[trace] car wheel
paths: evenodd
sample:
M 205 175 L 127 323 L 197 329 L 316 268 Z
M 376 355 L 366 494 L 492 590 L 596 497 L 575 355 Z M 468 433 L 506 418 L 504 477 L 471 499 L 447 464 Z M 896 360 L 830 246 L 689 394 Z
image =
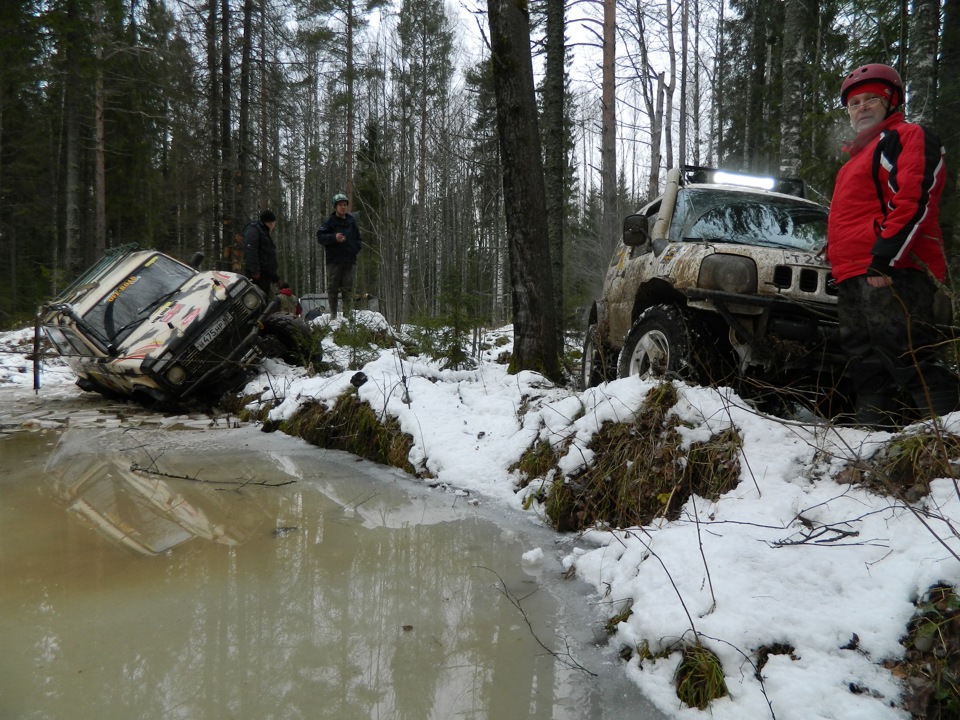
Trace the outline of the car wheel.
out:
M 603 343 L 597 325 L 592 323 L 587 329 L 584 340 L 582 360 L 581 383 L 584 389 L 598 385 L 603 382 L 614 379 L 616 375 L 615 355 L 611 349 Z
M 710 381 L 713 353 L 708 342 L 698 342 L 705 335 L 692 313 L 672 305 L 660 305 L 649 308 L 640 315 L 627 335 L 618 360 L 618 377 L 637 375 L 645 377 L 664 377 L 674 376 L 702 383 Z
M 291 363 L 307 366 L 311 363 L 317 364 L 323 359 L 319 339 L 302 319 L 289 314 L 275 313 L 265 319 L 259 345 L 263 355 L 270 357 L 277 357 Z

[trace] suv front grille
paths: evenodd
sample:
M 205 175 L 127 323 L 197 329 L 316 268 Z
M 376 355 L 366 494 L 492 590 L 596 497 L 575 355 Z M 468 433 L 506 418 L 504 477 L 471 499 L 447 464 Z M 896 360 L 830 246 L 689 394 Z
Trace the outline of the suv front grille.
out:
M 792 283 L 792 268 L 789 266 L 779 265 L 774 269 L 773 285 L 779 289 L 789 289 Z
M 816 270 L 805 268 L 800 271 L 799 287 L 802 292 L 817 292 L 819 285 L 819 274 Z
M 810 295 L 823 294 L 836 297 L 837 291 L 830 272 L 828 268 L 812 268 L 808 267 L 798 268 L 788 265 L 777 265 L 774 269 L 773 274 L 772 285 L 779 290 L 786 291 L 786 294 Z
M 177 359 L 177 363 L 187 371 L 188 377 L 195 377 L 205 372 L 215 364 L 226 358 L 240 343 L 250 330 L 252 312 L 244 306 L 240 296 L 231 301 L 228 308 L 223 308 L 217 317 L 221 316 L 223 312 L 228 312 L 232 315 L 230 321 L 211 343 L 201 350 L 197 349 L 195 345 L 195 337 L 188 348 L 187 346 Z

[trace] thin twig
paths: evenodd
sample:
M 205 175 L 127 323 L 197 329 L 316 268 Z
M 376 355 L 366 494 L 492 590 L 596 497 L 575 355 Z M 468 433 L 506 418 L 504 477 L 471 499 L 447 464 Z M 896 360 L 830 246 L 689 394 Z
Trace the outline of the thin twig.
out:
M 537 635 L 522 604 L 522 600 L 518 598 L 506 588 L 506 584 L 500 575 L 489 567 L 481 566 L 474 566 L 492 573 L 496 576 L 499 582 L 498 589 L 520 613 L 532 636 L 540 647 L 553 656 L 562 664 L 568 668 L 580 670 L 596 678 L 597 674 L 589 670 L 573 658 L 568 646 L 568 652 L 562 655 L 547 647 Z M 534 593 L 532 592 L 525 597 L 528 597 Z

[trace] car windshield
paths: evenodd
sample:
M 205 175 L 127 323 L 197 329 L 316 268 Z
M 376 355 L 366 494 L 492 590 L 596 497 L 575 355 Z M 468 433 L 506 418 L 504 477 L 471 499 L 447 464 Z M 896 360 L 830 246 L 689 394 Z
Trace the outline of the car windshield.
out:
M 826 239 L 827 209 L 820 206 L 786 197 L 732 191 L 686 189 L 678 200 L 678 208 L 671 234 L 675 231 L 685 241 L 706 241 L 777 247 L 816 252 L 824 246 Z
M 141 320 L 147 317 L 149 310 L 178 289 L 184 282 L 195 274 L 190 268 L 162 255 L 154 255 L 107 293 L 84 317 L 86 323 L 108 340 L 115 343 L 126 337 Z

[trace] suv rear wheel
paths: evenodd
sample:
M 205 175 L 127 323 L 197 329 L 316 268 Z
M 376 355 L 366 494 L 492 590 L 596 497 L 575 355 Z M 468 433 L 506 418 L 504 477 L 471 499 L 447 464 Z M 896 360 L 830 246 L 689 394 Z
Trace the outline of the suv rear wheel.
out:
M 603 382 L 616 378 L 616 354 L 602 342 L 602 337 L 596 324 L 592 324 L 588 328 L 585 336 L 583 349 L 581 382 L 584 389 L 598 385 Z
M 618 377 L 637 375 L 649 377 L 677 376 L 697 382 L 709 381 L 714 353 L 707 344 L 698 342 L 703 333 L 695 317 L 691 313 L 673 305 L 657 305 L 649 308 L 640 315 L 627 335 L 618 360 Z

